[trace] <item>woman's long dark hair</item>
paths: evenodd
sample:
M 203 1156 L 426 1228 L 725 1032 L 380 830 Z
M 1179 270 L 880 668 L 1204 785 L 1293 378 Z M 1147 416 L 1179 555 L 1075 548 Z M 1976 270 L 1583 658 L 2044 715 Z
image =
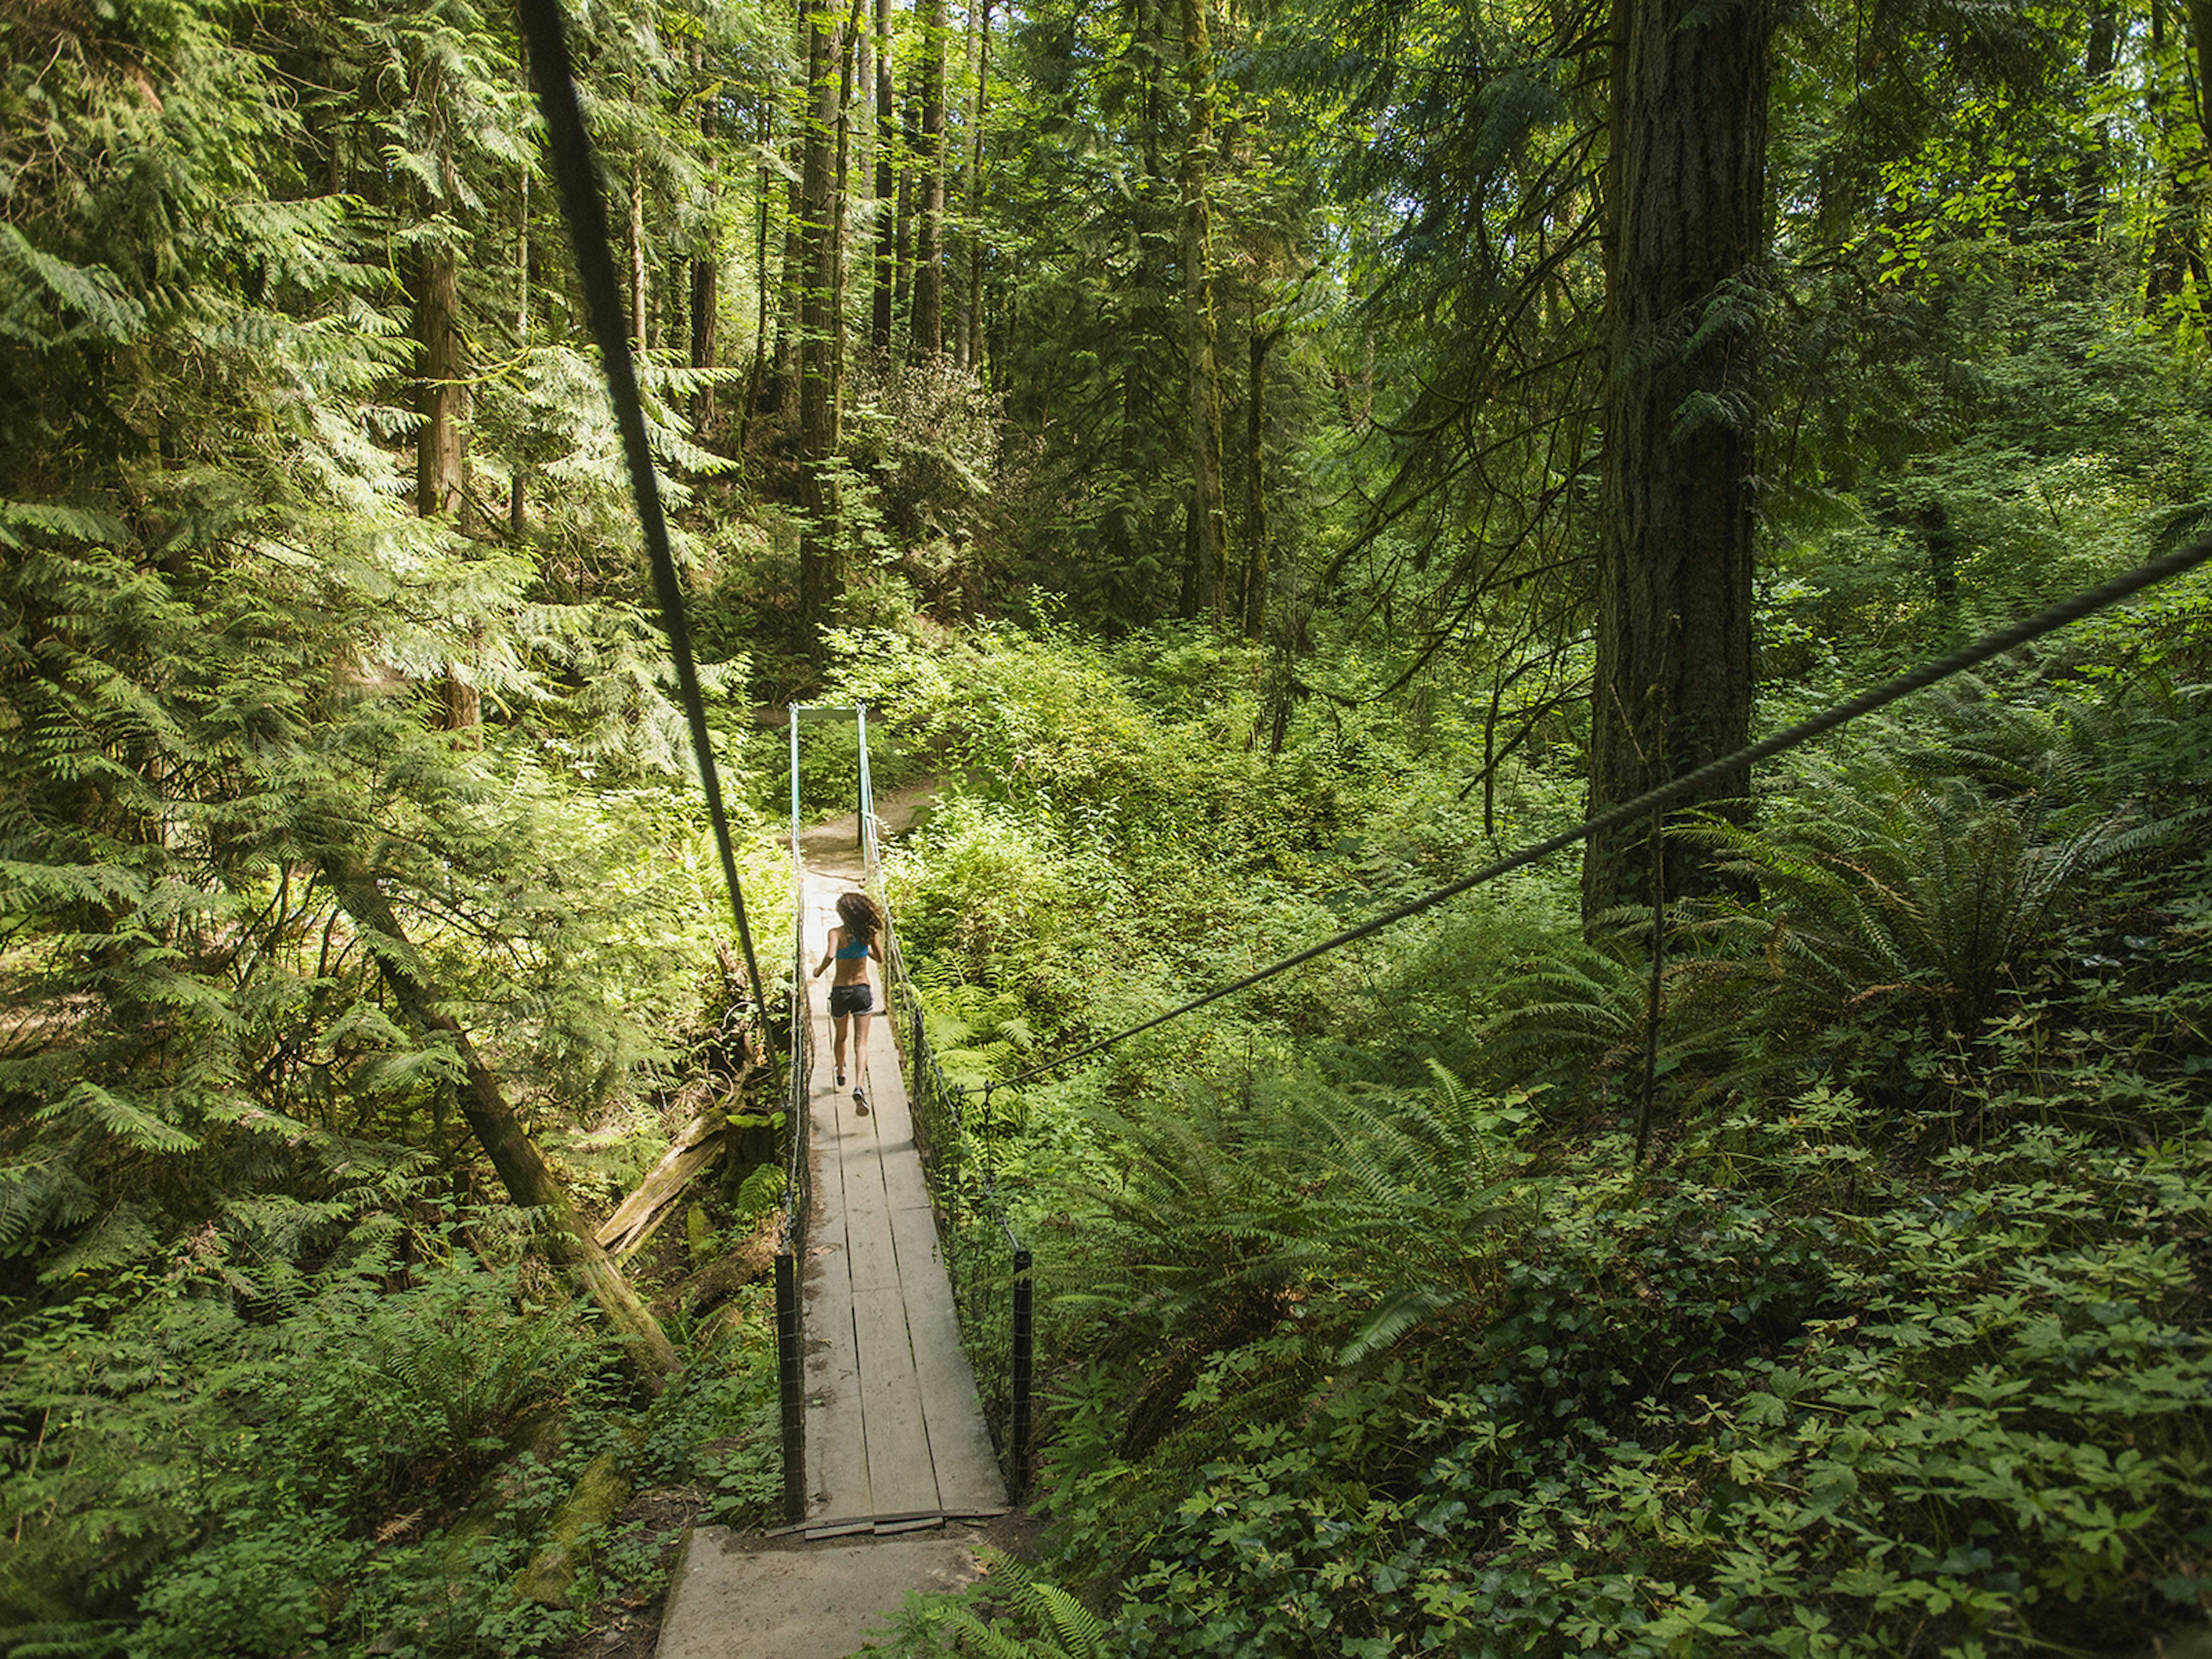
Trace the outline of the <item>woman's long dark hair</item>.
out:
M 841 895 L 836 902 L 836 908 L 841 919 L 855 937 L 864 941 L 872 941 L 884 925 L 881 913 L 869 895 L 854 890 Z

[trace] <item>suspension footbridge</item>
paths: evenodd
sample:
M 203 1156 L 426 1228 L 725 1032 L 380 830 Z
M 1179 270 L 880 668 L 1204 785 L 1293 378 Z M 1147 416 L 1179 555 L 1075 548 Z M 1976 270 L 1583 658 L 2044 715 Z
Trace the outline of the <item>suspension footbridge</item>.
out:
M 848 1653 L 913 1589 L 953 1588 L 976 1575 L 965 1525 L 1006 1514 L 1024 1481 L 1029 1455 L 1030 1258 L 1008 1228 L 961 1105 L 937 1068 L 888 907 L 882 945 L 884 1000 L 839 1081 L 828 1060 L 832 1036 L 826 1005 L 811 995 L 808 968 L 824 954 L 839 894 L 857 887 L 883 899 L 863 707 L 792 710 L 793 925 L 786 1120 L 787 1220 L 776 1267 L 786 1525 L 757 1540 L 709 1527 L 694 1533 L 679 1563 L 657 1650 L 660 1659 L 829 1659 Z M 860 738 L 856 812 L 844 823 L 802 833 L 798 787 L 799 728 L 820 719 L 852 720 Z

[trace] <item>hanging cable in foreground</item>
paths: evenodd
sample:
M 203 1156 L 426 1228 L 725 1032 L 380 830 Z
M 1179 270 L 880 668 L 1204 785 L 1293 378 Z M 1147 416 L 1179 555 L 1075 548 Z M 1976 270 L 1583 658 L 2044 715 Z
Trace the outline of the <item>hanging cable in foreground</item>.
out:
M 576 261 L 592 333 L 598 344 L 623 443 L 660 611 L 754 998 L 763 1042 L 773 1054 L 775 1041 L 766 1018 L 767 1004 L 747 919 L 694 658 L 684 603 L 658 487 L 609 239 L 608 221 L 579 103 L 559 0 L 518 0 L 518 10 L 547 131 L 548 151 Z
M 2212 538 L 2207 538 L 2079 593 L 1845 701 L 1785 730 L 1711 762 L 1570 829 L 1529 845 L 1468 875 L 1158 1015 L 993 1085 L 1002 1089 L 1030 1081 L 1382 931 L 1517 869 L 1524 868 L 1590 836 L 1665 810 L 1701 792 L 1705 785 L 1784 752 L 2203 564 L 2212 556 Z

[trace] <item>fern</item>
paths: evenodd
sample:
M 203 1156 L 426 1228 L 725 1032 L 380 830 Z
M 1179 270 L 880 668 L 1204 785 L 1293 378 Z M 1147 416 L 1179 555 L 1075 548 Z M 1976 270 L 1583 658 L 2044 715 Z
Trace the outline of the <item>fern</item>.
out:
M 146 328 L 147 309 L 111 271 L 97 266 L 79 266 L 35 246 L 15 223 L 0 222 L 0 270 L 11 270 L 38 285 L 60 313 L 60 325 L 32 324 L 19 307 L 11 305 L 0 313 L 0 331 L 43 349 L 52 349 L 83 335 L 106 344 L 121 345 L 138 337 Z
M 1425 1090 L 1338 1089 L 1286 1082 L 1247 1104 L 1194 1098 L 1184 1112 L 1113 1122 L 1120 1183 L 1099 1189 L 1055 1303 L 1056 1319 L 1101 1321 L 1092 1352 L 1127 1370 L 1120 1453 L 1129 1467 L 1113 1481 L 1120 1534 L 1143 1536 L 1204 1462 L 1249 1424 L 1293 1417 L 1324 1376 L 1370 1365 L 1406 1344 L 1474 1319 L 1493 1300 L 1512 1244 L 1534 1221 L 1542 1184 L 1528 1175 L 1517 1139 L 1528 1116 L 1526 1095 L 1493 1099 L 1437 1068 Z
M 915 1597 L 895 1622 L 901 1635 L 931 1651 L 972 1656 L 974 1659 L 1109 1659 L 1110 1633 L 1107 1626 L 1077 1597 L 999 1550 L 985 1547 L 975 1553 L 988 1577 L 969 1592 L 956 1595 Z
M 1949 1032 L 1976 1030 L 2021 969 L 2037 958 L 2062 913 L 2080 896 L 2080 878 L 2097 867 L 2166 843 L 2203 814 L 2200 806 L 2151 823 L 2069 797 L 2079 776 L 2058 759 L 2039 766 L 1952 745 L 1919 750 L 1910 770 L 1863 767 L 1820 777 L 1809 808 L 1791 823 L 1764 829 L 1711 823 L 1698 831 L 1723 851 L 1731 871 L 1758 885 L 1788 986 L 1835 1012 L 1850 1011 L 1878 996 L 1917 1004 Z M 1911 775 L 1941 763 L 2008 787 L 2033 782 L 2032 792 L 1993 799 L 1956 769 L 1919 781 Z

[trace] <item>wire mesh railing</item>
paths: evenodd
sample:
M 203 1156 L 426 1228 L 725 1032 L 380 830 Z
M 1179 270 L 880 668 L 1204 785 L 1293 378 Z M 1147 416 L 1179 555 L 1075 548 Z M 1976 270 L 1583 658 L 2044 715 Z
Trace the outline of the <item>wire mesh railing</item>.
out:
M 906 966 L 883 883 L 864 706 L 858 708 L 860 839 L 866 885 L 885 918 L 881 947 L 886 1008 L 906 1059 L 915 1137 L 930 1190 L 943 1256 L 954 1300 L 961 1338 L 1012 1493 L 1018 1498 L 1025 1492 L 1030 1465 L 1035 1327 L 1033 1256 L 1012 1229 L 986 1154 L 986 1142 L 1011 1126 L 995 1118 L 988 1090 L 974 1112 L 962 1089 L 947 1079 L 929 1041 L 922 1001 Z
M 790 995 L 791 1029 L 784 1104 L 786 1171 L 783 1231 L 775 1261 L 778 1371 L 786 1520 L 794 1524 L 805 1521 L 806 1505 L 804 1273 L 812 1212 L 812 1194 L 809 1100 L 813 1051 L 811 1014 L 805 961 L 805 908 L 799 833 L 797 721 L 792 726 L 792 846 L 793 908 Z

